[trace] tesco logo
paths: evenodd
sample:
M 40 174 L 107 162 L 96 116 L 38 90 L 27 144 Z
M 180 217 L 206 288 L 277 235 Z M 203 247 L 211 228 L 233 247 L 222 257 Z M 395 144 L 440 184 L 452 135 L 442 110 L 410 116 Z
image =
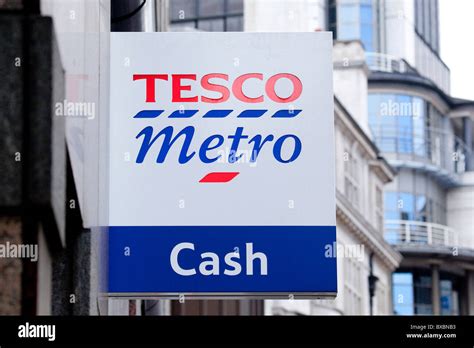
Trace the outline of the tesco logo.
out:
M 163 114 L 169 119 L 183 119 L 198 117 L 209 119 L 220 119 L 228 117 L 235 117 L 240 120 L 259 119 L 265 116 L 271 119 L 293 119 L 303 111 L 293 107 L 293 103 L 297 102 L 303 92 L 303 84 L 296 75 L 288 73 L 278 73 L 267 77 L 260 73 L 248 73 L 241 75 L 230 81 L 229 75 L 221 73 L 208 73 L 199 78 L 201 96 L 192 90 L 198 83 L 198 76 L 194 74 L 133 74 L 133 81 L 142 83 L 144 90 L 144 102 L 159 105 L 179 104 L 170 111 L 163 108 L 140 110 L 133 119 L 154 119 Z M 151 156 L 158 165 L 166 162 L 171 148 L 181 146 L 177 160 L 179 164 L 185 165 L 192 160 L 198 160 L 203 164 L 211 164 L 222 159 L 223 154 L 216 154 L 217 149 L 227 146 L 230 150 L 224 161 L 230 165 L 238 162 L 242 155 L 240 149 L 241 145 L 251 149 L 250 162 L 256 162 L 261 151 L 269 151 L 278 163 L 288 164 L 298 159 L 301 153 L 303 145 L 299 137 L 291 133 L 278 136 L 271 134 L 248 134 L 243 126 L 238 126 L 232 134 L 210 134 L 200 145 L 194 142 L 195 127 L 190 125 L 183 127 L 182 121 L 175 125 L 169 125 L 156 129 L 161 124 L 147 125 L 136 135 L 136 139 L 141 140 L 141 145 L 135 161 L 138 165 Z M 234 179 L 240 172 L 212 172 L 204 176 L 199 182 L 228 182 Z M 277 94 L 276 85 L 281 80 L 289 81 L 292 87 L 290 95 L 282 96 Z M 270 115 L 267 108 L 254 108 L 261 103 L 278 105 L 292 103 L 290 107 L 280 109 Z M 227 103 L 233 107 L 225 108 L 220 107 L 200 113 L 199 107 L 200 103 L 219 104 Z M 166 87 L 171 89 L 171 101 L 165 101 L 159 91 Z M 256 95 L 246 95 L 244 86 L 251 85 L 253 90 L 261 91 Z
M 224 84 L 220 84 L 215 80 L 229 81 L 229 75 L 220 73 L 213 73 L 202 76 L 200 83 L 204 90 L 220 93 L 221 98 L 213 98 L 202 96 L 182 97 L 181 91 L 191 91 L 191 85 L 185 84 L 184 80 L 197 81 L 197 74 L 172 74 L 171 77 L 167 74 L 137 74 L 133 75 L 133 81 L 142 80 L 146 80 L 146 96 L 145 101 L 148 103 L 156 103 L 156 80 L 167 81 L 171 78 L 172 94 L 172 103 L 194 103 L 198 102 L 209 103 L 223 103 L 230 99 L 230 89 Z M 265 95 L 272 101 L 278 103 L 289 103 L 298 99 L 302 92 L 302 84 L 299 78 L 292 74 L 284 73 L 279 73 L 268 78 L 264 85 Z M 259 73 L 247 73 L 236 78 L 231 85 L 232 94 L 237 100 L 247 103 L 260 103 L 264 102 L 264 95 L 253 97 L 245 95 L 243 91 L 243 84 L 250 80 L 256 80 L 263 81 L 263 74 Z M 293 85 L 293 91 L 291 95 L 285 98 L 278 96 L 275 90 L 275 84 L 281 79 L 288 79 Z

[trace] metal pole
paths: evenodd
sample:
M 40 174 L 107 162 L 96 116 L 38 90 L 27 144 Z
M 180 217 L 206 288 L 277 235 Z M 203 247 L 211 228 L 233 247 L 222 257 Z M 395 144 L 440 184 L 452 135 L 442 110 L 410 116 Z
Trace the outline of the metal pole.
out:
M 144 31 L 145 27 L 144 14 L 143 10 L 148 0 L 113 0 L 111 3 L 111 32 L 137 32 Z

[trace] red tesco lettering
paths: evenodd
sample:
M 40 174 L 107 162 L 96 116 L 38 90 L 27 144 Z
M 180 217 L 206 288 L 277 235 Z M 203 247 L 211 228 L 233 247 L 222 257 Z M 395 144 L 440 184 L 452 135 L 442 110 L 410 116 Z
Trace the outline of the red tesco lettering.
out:
M 249 73 L 236 77 L 229 88 L 228 86 L 229 78 L 228 74 L 216 73 L 211 73 L 203 76 L 200 80 L 200 84 L 203 90 L 219 94 L 213 97 L 204 95 L 200 96 L 193 94 L 193 83 L 198 79 L 196 74 L 171 74 L 172 103 L 188 103 L 200 101 L 204 103 L 222 103 L 228 101 L 232 93 L 234 98 L 242 102 L 249 103 L 263 103 L 266 97 L 272 101 L 278 103 L 289 103 L 298 99 L 301 95 L 303 88 L 301 80 L 293 74 L 287 73 L 279 73 L 272 76 L 264 82 L 264 76 L 260 73 Z M 157 80 L 165 81 L 169 80 L 169 74 L 133 74 L 133 81 L 141 80 L 145 80 L 145 102 L 150 103 L 154 103 L 160 101 L 157 85 Z M 293 87 L 292 92 L 288 97 L 282 97 L 277 94 L 275 87 L 277 82 L 282 79 L 286 79 L 290 81 Z M 261 89 L 263 94 L 251 96 L 244 94 L 244 84 L 257 84 Z

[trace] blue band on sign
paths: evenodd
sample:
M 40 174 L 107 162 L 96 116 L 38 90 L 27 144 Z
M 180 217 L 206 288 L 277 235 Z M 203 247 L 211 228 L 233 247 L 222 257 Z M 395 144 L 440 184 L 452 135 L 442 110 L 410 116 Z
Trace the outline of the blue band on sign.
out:
M 244 292 L 331 293 L 337 291 L 336 260 L 335 253 L 326 252 L 335 246 L 336 238 L 336 226 L 165 226 L 153 227 L 109 227 L 109 293 L 136 293 L 140 292 L 157 293 L 207 293 Z

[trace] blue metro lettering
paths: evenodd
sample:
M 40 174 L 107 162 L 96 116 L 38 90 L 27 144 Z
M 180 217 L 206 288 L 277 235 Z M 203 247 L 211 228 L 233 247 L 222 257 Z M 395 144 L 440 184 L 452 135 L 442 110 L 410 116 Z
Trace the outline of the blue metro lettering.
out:
M 279 162 L 284 163 L 289 163 L 295 160 L 299 155 L 300 154 L 302 145 L 300 139 L 294 135 L 289 134 L 281 137 L 276 141 L 273 149 L 273 153 L 275 157 Z M 294 139 L 295 143 L 295 146 L 294 151 L 290 158 L 287 160 L 283 160 L 281 156 L 281 149 L 285 140 L 290 137 Z
M 239 146 L 240 140 L 241 139 L 245 139 L 249 137 L 245 135 L 243 135 L 243 127 L 238 127 L 236 130 L 235 135 L 230 135 L 228 138 L 232 140 L 232 144 L 230 149 L 229 158 L 229 163 L 233 163 L 238 161 L 242 156 L 242 154 L 236 157 L 235 155 L 237 152 Z
M 224 140 L 224 137 L 220 135 L 212 135 L 205 140 L 201 146 L 201 147 L 199 151 L 199 156 L 202 162 L 205 163 L 210 163 L 214 162 L 219 159 L 222 155 L 218 155 L 217 157 L 212 158 L 208 158 L 207 155 L 207 151 L 215 149 L 219 147 L 223 144 Z M 210 146 L 210 145 L 214 139 L 217 139 L 217 144 Z
M 274 138 L 274 136 L 270 134 L 262 140 L 262 135 L 259 134 L 255 136 L 249 141 L 249 143 L 254 142 L 254 147 L 252 153 L 251 160 L 249 161 L 254 162 L 255 162 L 257 157 L 264 144 L 268 141 L 272 141 Z
M 184 134 L 185 138 L 183 146 L 180 153 L 178 161 L 181 164 L 187 163 L 195 154 L 193 151 L 190 155 L 187 155 L 191 140 L 194 134 L 194 127 L 190 126 L 187 127 L 182 130 L 171 140 L 173 131 L 173 127 L 169 126 L 160 131 L 153 139 L 151 139 L 153 132 L 153 127 L 147 126 L 136 136 L 136 140 L 143 135 L 144 139 L 141 147 L 137 156 L 136 163 L 142 163 L 149 149 L 153 144 L 161 135 L 166 136 L 156 161 L 158 163 L 163 163 L 171 147 L 180 136 Z
M 189 152 L 195 129 L 193 126 L 187 126 L 174 136 L 173 135 L 174 130 L 173 126 L 168 126 L 161 130 L 157 135 L 153 137 L 153 126 L 146 126 L 135 138 L 144 137 L 136 159 L 136 163 L 143 163 L 147 154 L 152 146 L 160 136 L 164 137 L 160 150 L 156 159 L 156 163 L 164 163 L 169 152 L 174 143 L 181 137 L 184 136 L 182 147 L 179 154 L 178 163 L 184 164 L 190 161 L 196 153 L 196 151 Z M 288 163 L 292 162 L 298 158 L 302 149 L 302 144 L 300 139 L 294 134 L 287 134 L 277 138 L 272 148 L 273 157 L 280 163 Z M 216 149 L 223 145 L 225 137 L 218 134 L 210 136 L 203 141 L 198 151 L 201 162 L 208 164 L 216 161 L 223 155 L 218 155 L 214 157 L 209 157 L 208 152 Z M 242 154 L 237 156 L 241 139 L 247 139 L 250 137 L 244 134 L 244 127 L 237 127 L 234 134 L 227 136 L 227 139 L 231 140 L 230 153 L 228 159 L 229 163 L 237 162 L 241 158 Z M 249 145 L 253 144 L 252 154 L 250 160 L 251 162 L 255 162 L 266 142 L 271 142 L 275 139 L 274 135 L 270 134 L 264 137 L 259 133 L 246 142 Z M 287 159 L 282 159 L 282 148 L 285 140 L 290 138 L 294 140 L 294 147 L 291 156 Z

